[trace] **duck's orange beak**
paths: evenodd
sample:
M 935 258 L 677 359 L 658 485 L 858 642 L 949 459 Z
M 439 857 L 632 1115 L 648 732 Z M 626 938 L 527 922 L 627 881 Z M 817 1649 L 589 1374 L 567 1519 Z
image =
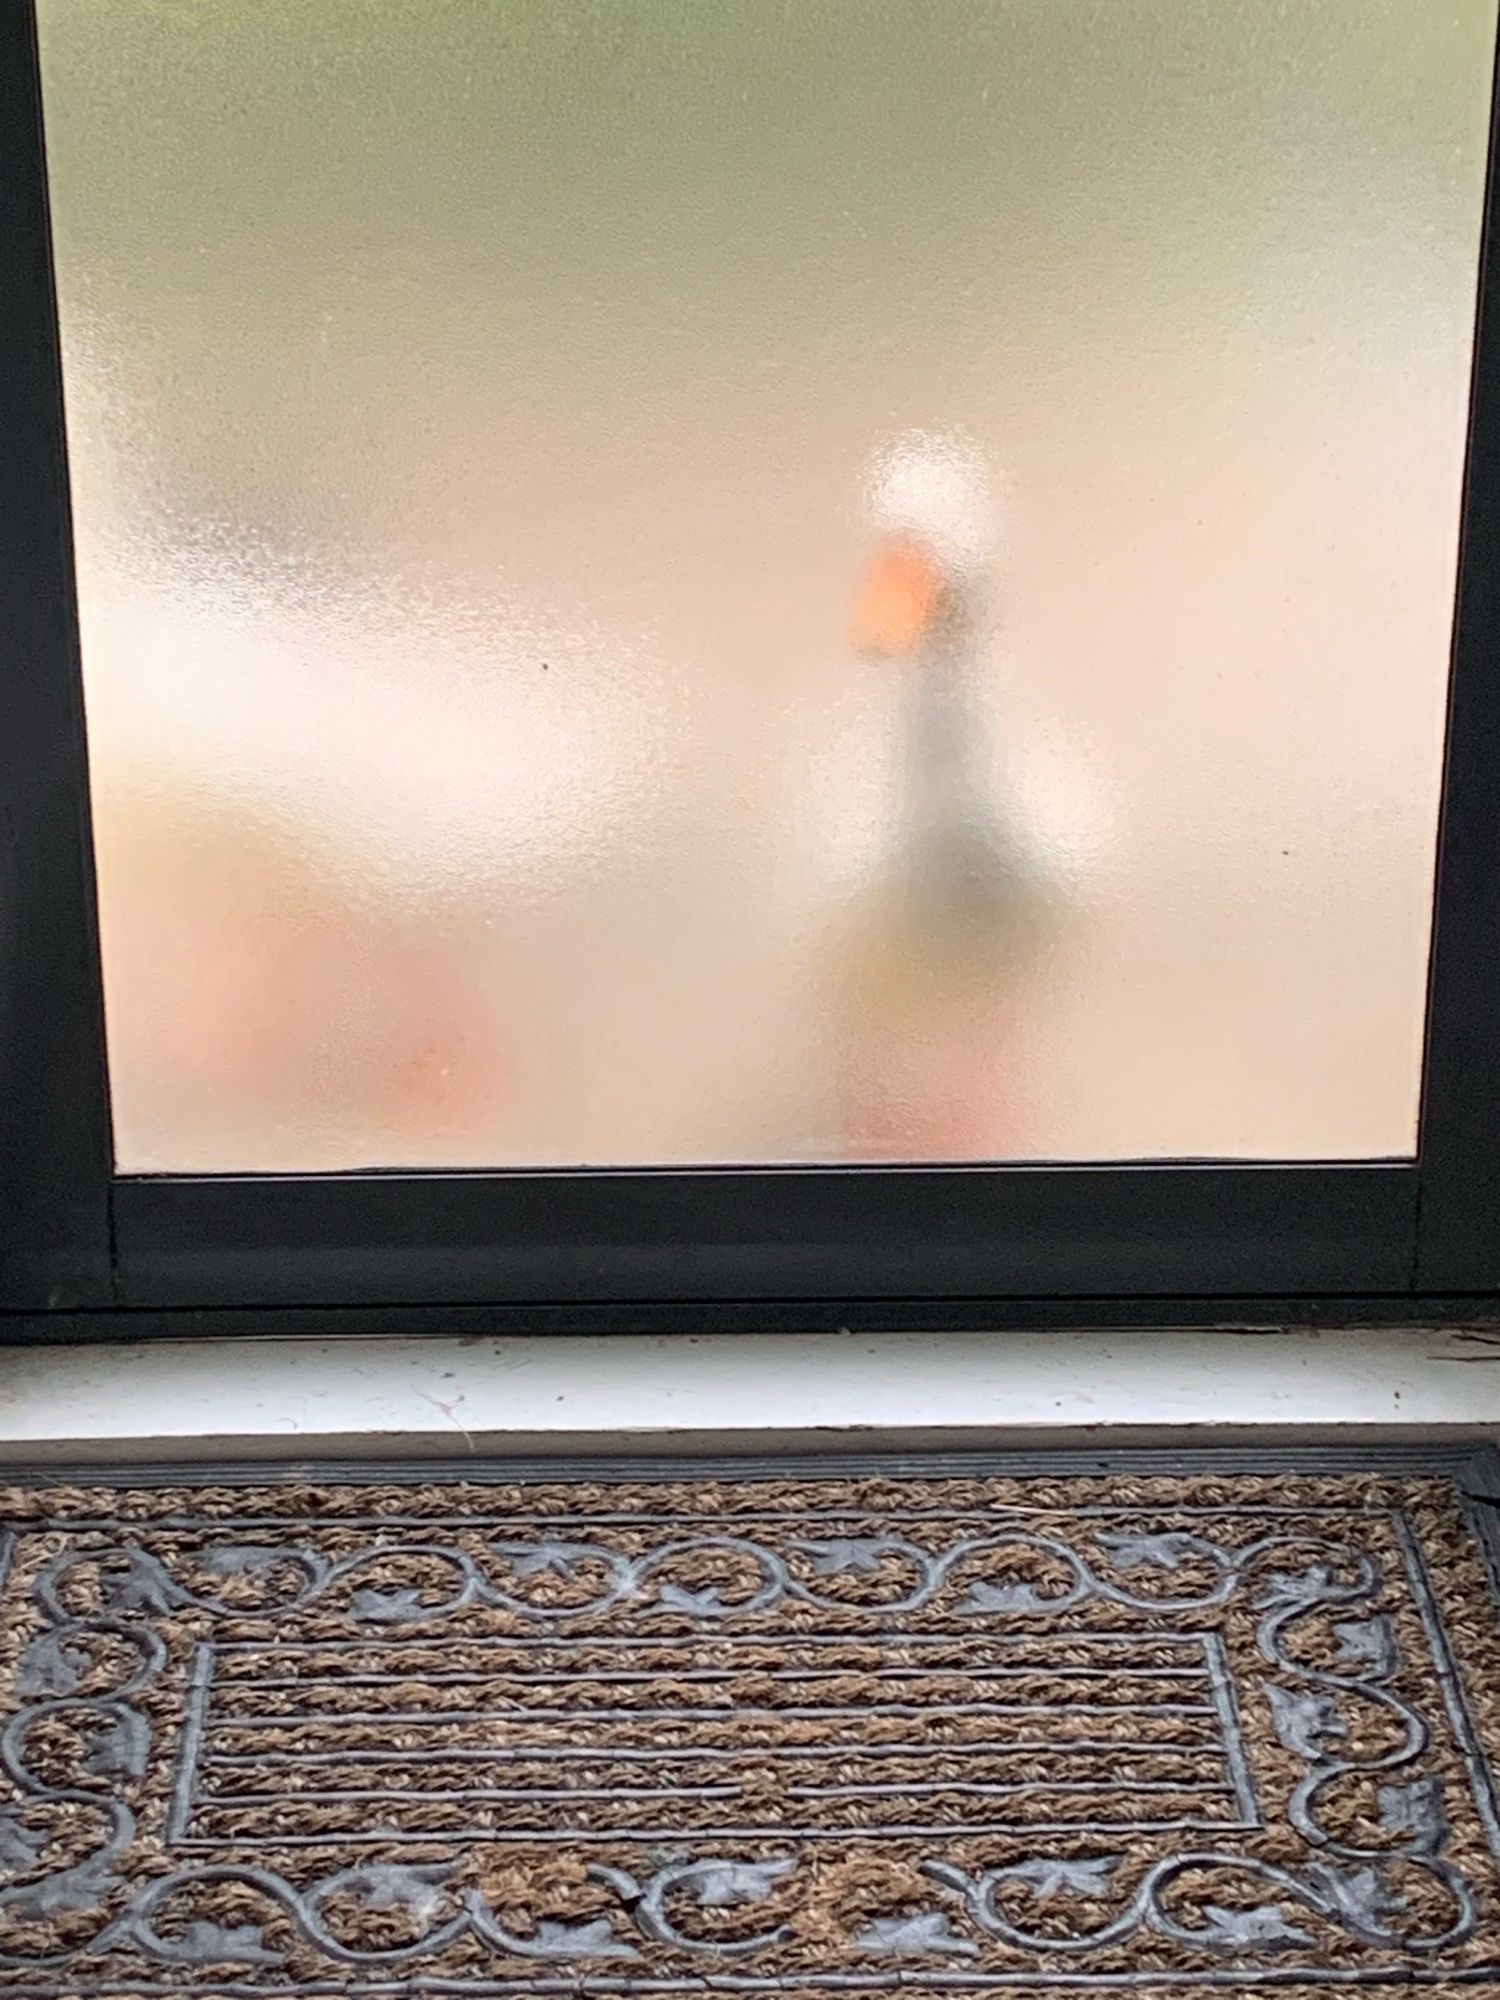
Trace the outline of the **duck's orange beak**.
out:
M 938 619 L 943 597 L 943 580 L 933 559 L 921 549 L 909 543 L 888 543 L 876 553 L 853 610 L 851 641 L 857 652 L 881 657 L 902 656 L 913 654 Z

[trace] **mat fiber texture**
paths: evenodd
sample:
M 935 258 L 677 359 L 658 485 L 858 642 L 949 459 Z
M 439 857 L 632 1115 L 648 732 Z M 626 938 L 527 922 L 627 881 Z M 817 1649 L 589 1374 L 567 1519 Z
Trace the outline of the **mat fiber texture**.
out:
M 1493 1501 L 1465 1494 L 1473 1479 L 1418 1467 L 1361 1473 L 899 1471 L 647 1474 L 444 1482 L 434 1470 L 355 1481 L 26 1487 L 6 1489 L 0 1825 L 0 1993 L 46 1996 L 908 1994 L 1088 1996 L 1500 1994 L 1500 1640 L 1491 1567 Z

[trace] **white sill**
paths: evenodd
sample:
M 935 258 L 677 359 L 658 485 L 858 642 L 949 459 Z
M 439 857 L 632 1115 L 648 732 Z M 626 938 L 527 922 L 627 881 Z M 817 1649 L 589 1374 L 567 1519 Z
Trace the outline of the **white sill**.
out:
M 1313 1332 L 1186 1331 L 1004 1334 L 201 1340 L 140 1345 L 0 1349 L 0 1461 L 14 1465 L 96 1460 L 575 1454 L 676 1449 L 723 1452 L 909 1446 L 990 1446 L 1430 1440 L 1500 1437 L 1500 1335 L 1410 1329 Z

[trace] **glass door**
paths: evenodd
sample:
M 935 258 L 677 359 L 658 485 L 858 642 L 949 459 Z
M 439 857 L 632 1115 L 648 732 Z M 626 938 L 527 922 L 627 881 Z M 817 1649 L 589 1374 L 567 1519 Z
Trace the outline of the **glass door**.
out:
M 1482 717 L 1464 734 L 1442 865 L 1469 869 L 1468 915 L 1444 921 L 1449 1064 L 1426 1029 L 1449 704 L 1494 684 L 1485 661 L 1450 682 L 1461 535 L 1490 531 L 1469 441 L 1496 27 L 1496 0 L 1332 0 L 1289 10 L 1227 0 L 726 0 L 440 0 L 34 0 L 42 151 L 17 157 L 46 203 L 50 270 L 16 262 L 37 359 L 15 433 L 57 486 L 56 686 L 82 681 L 91 846 L 74 885 L 84 948 L 94 882 L 110 1107 L 89 1112 L 91 1162 L 107 1147 L 115 1299 L 315 1301 L 333 1269 L 341 1295 L 493 1298 L 872 1293 L 1408 1287 L 1431 1135 L 1471 1117 L 1456 1077 L 1488 1030 L 1461 929 L 1483 929 Z M 81 801 L 82 762 L 61 748 L 59 780 Z

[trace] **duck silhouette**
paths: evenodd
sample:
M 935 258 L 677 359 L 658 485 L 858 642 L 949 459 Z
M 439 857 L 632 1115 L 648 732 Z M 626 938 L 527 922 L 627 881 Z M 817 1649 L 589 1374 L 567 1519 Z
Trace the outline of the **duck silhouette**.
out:
M 849 639 L 856 653 L 899 679 L 891 706 L 895 794 L 876 861 L 842 931 L 840 1138 L 857 1155 L 924 1158 L 982 1156 L 1003 1143 L 1007 1122 L 996 1106 L 1007 1090 L 996 1072 L 1055 908 L 1057 885 L 1019 798 L 1007 794 L 993 755 L 992 653 L 1000 540 L 998 511 L 977 455 L 957 440 L 920 436 L 900 441 L 877 460 L 865 492 L 874 545 L 855 599 Z

